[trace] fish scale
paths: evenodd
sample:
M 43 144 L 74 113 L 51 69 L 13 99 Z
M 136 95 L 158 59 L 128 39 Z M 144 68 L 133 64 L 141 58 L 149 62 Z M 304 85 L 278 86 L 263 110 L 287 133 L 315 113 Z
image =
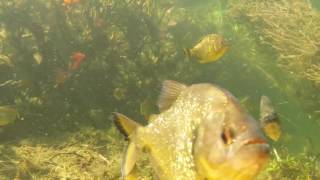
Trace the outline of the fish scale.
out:
M 199 118 L 191 118 L 200 113 L 198 104 L 194 103 L 195 99 L 196 98 L 190 97 L 186 99 L 190 99 L 189 103 L 185 103 L 186 98 L 178 99 L 175 103 L 175 108 L 165 112 L 154 119 L 154 123 L 150 124 L 144 128 L 138 137 L 142 143 L 139 144 L 148 144 L 147 146 L 152 150 L 151 154 L 157 154 L 157 156 L 152 158 L 157 162 L 161 162 L 160 168 L 156 169 L 157 174 L 160 174 L 161 179 L 194 179 L 195 177 L 194 167 L 192 153 L 192 143 L 194 134 L 193 133 L 197 125 L 200 123 Z M 185 109 L 197 109 L 196 111 L 190 112 L 186 112 Z
M 268 158 L 268 146 L 257 122 L 243 110 L 237 100 L 227 91 L 211 84 L 197 84 L 190 86 L 186 86 L 173 81 L 165 81 L 158 105 L 161 110 L 160 114 L 154 115 L 152 121 L 146 126 L 137 125 L 135 122 L 120 114 L 117 114 L 116 124 L 123 130 L 127 130 L 125 134 L 130 134 L 130 144 L 135 144 L 136 146 L 128 146 L 137 148 L 128 148 L 124 161 L 123 175 L 125 179 L 130 176 L 136 160 L 137 149 L 148 149 L 147 153 L 149 157 L 151 164 L 157 176 L 161 180 L 177 180 L 225 179 L 229 179 L 244 180 L 251 179 L 256 176 L 263 166 Z

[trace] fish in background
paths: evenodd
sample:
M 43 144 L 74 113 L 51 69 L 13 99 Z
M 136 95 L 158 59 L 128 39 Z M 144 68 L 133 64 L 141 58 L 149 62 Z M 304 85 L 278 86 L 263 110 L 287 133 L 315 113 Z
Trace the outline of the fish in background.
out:
M 0 55 L 0 66 L 3 65 L 10 66 L 8 67 L 13 67 L 12 61 L 11 60 L 8 56 L 1 54 Z
M 72 62 L 71 63 L 69 66 L 69 71 L 71 71 L 79 69 L 80 66 L 83 61 L 85 60 L 86 56 L 84 53 L 80 52 L 74 52 L 71 57 L 70 56 Z
M 55 81 L 57 85 L 60 85 L 65 83 L 65 81 L 67 81 L 73 73 L 81 67 L 81 65 L 86 58 L 86 56 L 84 53 L 80 52 L 74 52 L 70 57 L 71 62 L 69 65 L 67 70 L 61 69 L 57 69 L 55 72 Z
M 265 133 L 268 137 L 274 141 L 278 141 L 281 136 L 281 127 L 279 118 L 272 105 L 270 100 L 267 96 L 263 96 L 261 97 L 260 106 L 260 119 L 262 127 Z
M 33 53 L 33 58 L 35 62 L 39 65 L 42 64 L 43 60 L 43 57 L 41 53 L 40 52 L 37 52 Z
M 64 6 L 77 4 L 78 2 L 79 4 L 80 0 L 64 0 L 63 3 Z
M 193 48 L 184 50 L 189 58 L 195 58 L 201 63 L 207 63 L 214 62 L 218 60 L 225 54 L 229 47 L 228 43 L 226 41 L 221 35 L 215 34 L 209 34 L 201 39 L 199 43 L 196 44 Z
M 121 170 L 123 178 L 127 180 L 132 179 L 137 179 L 137 169 L 135 166 L 137 159 L 142 152 L 148 154 L 151 164 L 157 176 L 160 180 L 172 180 L 183 179 L 193 180 L 198 179 L 205 180 L 215 179 L 224 180 L 228 179 L 237 180 L 248 180 L 252 179 L 257 175 L 267 162 L 269 155 L 269 146 L 265 138 L 258 121 L 254 120 L 241 106 L 237 99 L 228 91 L 212 84 L 196 84 L 188 86 L 175 81 L 168 80 L 164 81 L 162 91 L 158 103 L 160 114 L 152 115 L 148 125 L 144 126 L 119 113 L 115 113 L 115 123 L 118 129 L 129 141 L 129 143 L 125 152 Z

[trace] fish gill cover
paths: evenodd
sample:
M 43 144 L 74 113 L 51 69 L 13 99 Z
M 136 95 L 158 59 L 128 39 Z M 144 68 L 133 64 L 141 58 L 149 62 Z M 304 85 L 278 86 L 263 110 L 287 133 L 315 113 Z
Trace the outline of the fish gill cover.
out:
M 243 0 L 217 1 L 197 1 L 117 0 L 14 0 L 0 2 L 0 106 L 9 106 L 16 109 L 19 113 L 15 122 L 2 127 L 1 140 L 1 178 L 35 178 L 39 179 L 58 178 L 86 178 L 91 177 L 115 179 L 120 178 L 120 160 L 124 143 L 116 133 L 111 122 L 111 112 L 120 111 L 142 122 L 145 117 L 158 112 L 155 106 L 161 82 L 166 79 L 174 79 L 185 83 L 208 82 L 218 84 L 234 93 L 248 110 L 257 117 L 260 96 L 266 94 L 272 100 L 282 122 L 284 134 L 280 142 L 275 143 L 272 160 L 261 175 L 262 179 L 276 177 L 305 179 L 319 178 L 319 153 L 320 145 L 318 139 L 320 124 L 319 93 L 320 83 L 320 56 L 319 11 L 308 0 L 254 1 Z M 187 58 L 183 50 L 192 47 L 203 37 L 211 33 L 218 33 L 230 41 L 230 49 L 219 61 L 209 64 L 199 64 L 196 60 Z M 152 177 L 146 163 L 142 160 L 143 177 Z

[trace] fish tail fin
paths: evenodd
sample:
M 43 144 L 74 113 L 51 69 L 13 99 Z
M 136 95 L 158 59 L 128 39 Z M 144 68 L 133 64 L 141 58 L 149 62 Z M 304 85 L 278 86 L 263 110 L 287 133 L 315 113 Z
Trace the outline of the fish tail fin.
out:
M 134 180 L 138 179 L 136 174 L 135 165 L 137 160 L 138 152 L 137 147 L 134 141 L 129 141 L 129 143 L 124 153 L 121 168 L 121 173 L 124 180 Z M 114 113 L 115 117 L 114 122 L 118 130 L 125 136 L 127 140 L 132 140 L 132 136 L 136 130 L 143 126 L 138 123 L 122 114 L 118 113 Z
M 191 49 L 185 48 L 183 49 L 185 54 L 190 61 L 192 54 L 191 53 Z

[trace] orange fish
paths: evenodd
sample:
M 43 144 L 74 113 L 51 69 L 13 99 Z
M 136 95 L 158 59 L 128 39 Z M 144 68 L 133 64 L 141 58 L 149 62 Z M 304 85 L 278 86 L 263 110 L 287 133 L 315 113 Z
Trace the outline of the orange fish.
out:
M 80 2 L 80 0 L 64 0 L 63 3 L 65 5 L 69 5 L 76 4 Z
M 72 62 L 69 67 L 69 70 L 74 70 L 78 69 L 83 61 L 85 60 L 86 56 L 84 53 L 80 52 L 75 52 L 71 57 Z
M 70 56 L 71 62 L 68 68 L 69 69 L 63 70 L 65 69 L 57 69 L 55 72 L 55 80 L 56 86 L 59 86 L 64 84 L 71 76 L 74 72 L 75 70 L 79 69 L 80 66 L 83 61 L 85 60 L 86 56 L 84 53 L 80 52 L 75 52 Z

